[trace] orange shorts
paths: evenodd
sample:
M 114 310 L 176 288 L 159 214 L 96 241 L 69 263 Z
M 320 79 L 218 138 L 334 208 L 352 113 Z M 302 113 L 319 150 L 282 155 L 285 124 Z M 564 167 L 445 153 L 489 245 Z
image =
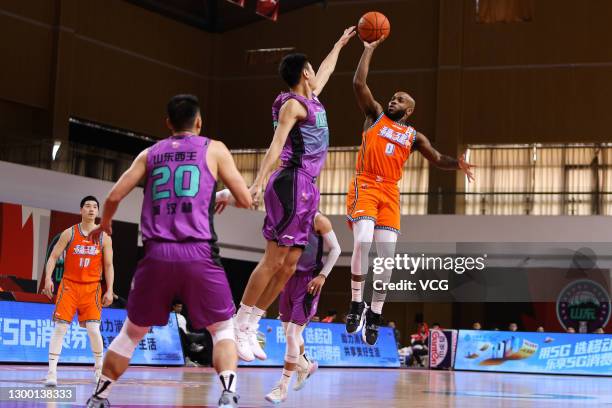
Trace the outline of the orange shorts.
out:
M 389 181 L 384 181 L 376 176 L 364 175 L 363 174 L 356 177 L 351 183 L 347 197 L 347 216 L 349 223 L 367 219 L 375 221 L 375 229 L 385 229 L 400 233 L 400 197 L 397 183 Z
M 53 320 L 58 320 L 70 323 L 74 317 L 74 313 L 78 311 L 78 322 L 83 323 L 90 321 L 101 321 L 102 297 L 102 293 L 101 282 L 83 283 L 73 281 L 66 279 L 62 279 L 58 291 L 55 310 L 53 316 Z

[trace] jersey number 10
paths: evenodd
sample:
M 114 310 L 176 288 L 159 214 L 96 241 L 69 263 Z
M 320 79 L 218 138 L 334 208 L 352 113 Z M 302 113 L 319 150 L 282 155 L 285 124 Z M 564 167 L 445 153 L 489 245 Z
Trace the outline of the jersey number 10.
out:
M 154 179 L 152 183 L 152 197 L 154 201 L 161 199 L 165 199 L 170 198 L 172 190 L 175 197 L 195 197 L 199 191 L 200 177 L 200 169 L 194 165 L 181 165 L 176 168 L 174 172 L 174 177 L 173 187 L 168 185 L 172 174 L 171 169 L 167 166 L 158 167 L 153 170 L 151 175 Z M 188 173 L 189 182 L 189 186 L 185 187 L 184 182 L 186 173 Z

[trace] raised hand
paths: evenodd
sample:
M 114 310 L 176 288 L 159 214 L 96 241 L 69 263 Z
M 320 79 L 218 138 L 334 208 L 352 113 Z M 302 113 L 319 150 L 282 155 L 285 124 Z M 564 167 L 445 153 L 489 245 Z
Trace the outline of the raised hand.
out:
M 458 160 L 458 166 L 466 175 L 468 179 L 468 182 L 471 182 L 475 180 L 474 173 L 473 175 L 472 168 L 476 167 L 475 165 L 471 164 L 466 161 L 466 154 L 464 153 Z
M 337 42 L 336 44 L 342 47 L 346 45 L 351 38 L 356 35 L 355 26 L 352 26 L 344 30 L 343 34 Z

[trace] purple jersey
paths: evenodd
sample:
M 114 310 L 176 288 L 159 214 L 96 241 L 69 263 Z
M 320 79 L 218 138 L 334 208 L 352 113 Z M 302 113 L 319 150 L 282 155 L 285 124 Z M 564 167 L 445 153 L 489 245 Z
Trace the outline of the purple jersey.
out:
M 316 276 L 322 270 L 323 266 L 322 258 L 323 254 L 323 237 L 312 230 L 308 238 L 308 243 L 305 247 L 298 261 L 296 268 L 296 274 L 303 275 Z
M 293 93 L 287 93 L 283 92 L 276 99 L 272 107 L 272 114 L 275 129 L 278 123 L 279 112 L 284 103 L 291 99 L 295 99 L 301 103 L 307 109 L 308 115 L 306 119 L 295 124 L 288 136 L 284 146 L 280 157 L 282 167 L 295 167 L 303 169 L 307 174 L 313 177 L 318 177 L 324 164 L 329 144 L 329 132 L 325 108 L 314 93 L 311 100 Z
M 206 154 L 211 140 L 205 137 L 190 135 L 181 135 L 168 138 L 157 143 L 147 151 L 146 180 L 141 218 L 141 225 L 143 241 L 147 240 L 173 242 L 198 241 L 217 241 L 213 226 L 213 220 L 216 186 L 216 182 L 207 165 Z

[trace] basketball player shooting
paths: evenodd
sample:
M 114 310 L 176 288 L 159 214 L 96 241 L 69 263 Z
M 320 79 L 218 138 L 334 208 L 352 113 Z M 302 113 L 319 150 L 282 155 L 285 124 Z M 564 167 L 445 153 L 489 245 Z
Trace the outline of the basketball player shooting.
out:
M 347 218 L 353 232 L 354 244 L 351 262 L 351 279 L 352 299 L 346 323 L 347 333 L 354 333 L 362 330 L 362 340 L 369 345 L 374 345 L 377 341 L 383 305 L 387 294 L 383 291 L 374 290 L 371 307 L 367 307 L 363 300 L 363 283 L 366 278 L 368 262 L 362 266 L 362 261 L 367 259 L 371 244 L 375 240 L 378 257 L 393 257 L 400 228 L 400 208 L 398 183 L 402 176 L 402 168 L 412 151 L 419 151 L 432 165 L 445 170 L 461 170 L 472 180 L 472 165 L 466 162 L 464 155 L 457 159 L 439 153 L 425 136 L 407 123 L 415 108 L 415 100 L 405 91 L 397 91 L 384 109 L 374 98 L 366 82 L 370 64 L 375 49 L 385 40 L 383 36 L 372 42 L 364 42 L 364 49 L 353 80 L 354 92 L 359 106 L 365 117 L 362 136 L 362 142 L 358 155 L 355 177 L 350 185 L 347 200 Z M 387 268 L 380 276 L 383 283 L 390 282 L 392 270 Z

